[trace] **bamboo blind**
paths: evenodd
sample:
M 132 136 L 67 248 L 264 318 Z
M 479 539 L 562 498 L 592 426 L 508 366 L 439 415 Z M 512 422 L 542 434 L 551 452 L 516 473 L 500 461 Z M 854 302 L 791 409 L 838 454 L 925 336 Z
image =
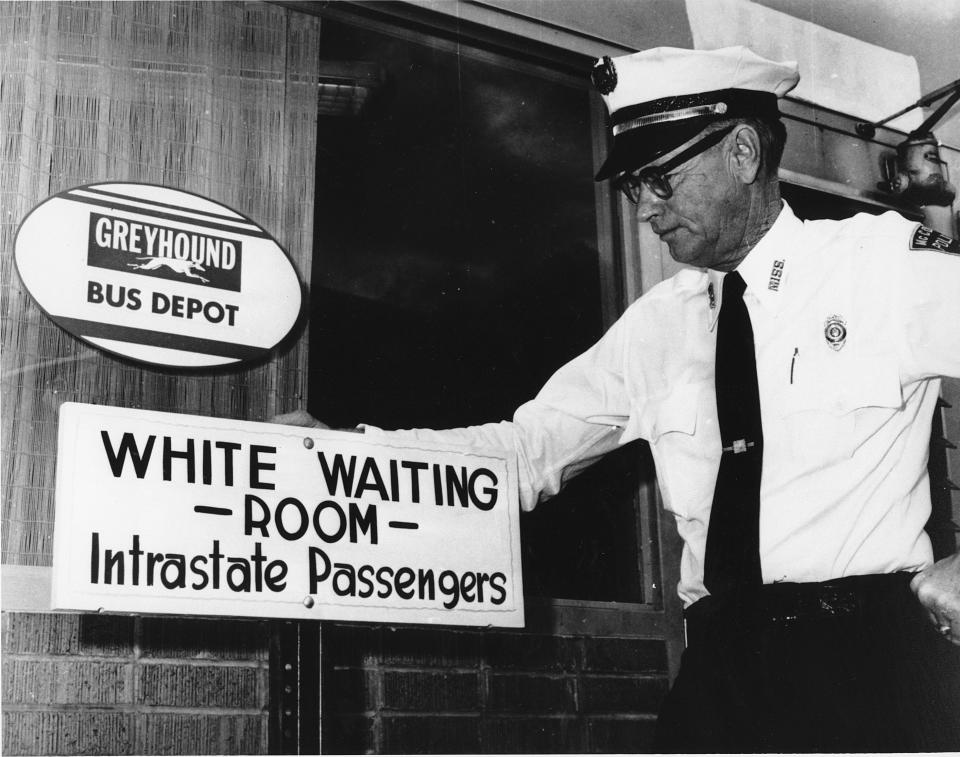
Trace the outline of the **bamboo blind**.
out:
M 2 562 L 23 565 L 49 565 L 51 558 L 57 411 L 61 402 L 74 401 L 256 420 L 306 403 L 307 334 L 262 365 L 195 374 L 161 370 L 115 358 L 81 342 L 49 322 L 25 291 L 13 265 L 13 242 L 18 223 L 35 204 L 68 187 L 102 180 L 143 181 L 191 191 L 224 203 L 258 221 L 288 251 L 306 288 L 309 284 L 314 188 L 319 42 L 319 19 L 261 3 L 175 2 L 0 2 L 0 145 L 0 267 L 2 330 L 0 337 L 0 383 L 2 490 Z

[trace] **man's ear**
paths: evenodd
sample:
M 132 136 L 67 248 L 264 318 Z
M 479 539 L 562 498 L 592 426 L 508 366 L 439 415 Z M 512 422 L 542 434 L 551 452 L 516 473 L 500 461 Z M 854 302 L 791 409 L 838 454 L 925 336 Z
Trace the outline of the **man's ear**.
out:
M 752 184 L 758 176 L 762 163 L 762 150 L 760 137 L 756 129 L 747 123 L 736 126 L 732 134 L 732 146 L 730 155 L 731 165 L 735 175 L 745 184 Z

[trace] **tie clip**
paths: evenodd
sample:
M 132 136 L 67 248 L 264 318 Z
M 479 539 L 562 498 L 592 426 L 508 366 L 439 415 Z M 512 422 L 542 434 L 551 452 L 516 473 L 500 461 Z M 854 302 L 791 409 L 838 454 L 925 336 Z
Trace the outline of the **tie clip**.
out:
M 756 446 L 754 442 L 749 442 L 744 439 L 734 440 L 731 446 L 722 448 L 722 451 L 727 452 L 732 452 L 735 454 L 746 452 L 748 448 Z

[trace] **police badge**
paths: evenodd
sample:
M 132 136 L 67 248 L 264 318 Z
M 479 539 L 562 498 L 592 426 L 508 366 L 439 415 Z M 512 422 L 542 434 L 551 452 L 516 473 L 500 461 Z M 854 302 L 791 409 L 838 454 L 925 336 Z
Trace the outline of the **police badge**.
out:
M 595 62 L 591 75 L 591 80 L 598 91 L 603 95 L 609 94 L 615 89 L 618 80 L 616 70 L 614 64 L 609 56 L 604 56 Z
M 825 322 L 824 334 L 827 342 L 831 349 L 838 351 L 844 346 L 847 335 L 846 322 L 840 315 L 831 315 Z

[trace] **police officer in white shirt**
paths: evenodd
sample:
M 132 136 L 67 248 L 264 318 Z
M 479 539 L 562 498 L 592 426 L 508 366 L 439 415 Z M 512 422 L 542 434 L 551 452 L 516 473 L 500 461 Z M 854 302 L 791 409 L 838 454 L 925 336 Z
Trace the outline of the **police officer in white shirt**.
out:
M 673 513 L 684 544 L 679 592 L 686 609 L 688 647 L 657 724 L 659 751 L 934 751 L 960 748 L 960 556 L 935 563 L 924 527 L 931 510 L 926 464 L 931 422 L 942 376 L 960 376 L 960 243 L 894 214 L 802 223 L 780 198 L 777 171 L 785 137 L 776 101 L 798 83 L 797 64 L 768 61 L 741 47 L 708 52 L 660 48 L 597 62 L 592 77 L 609 109 L 614 145 L 597 179 L 612 179 L 686 269 L 644 294 L 593 348 L 557 371 L 536 398 L 517 409 L 513 421 L 453 430 L 366 431 L 370 433 L 513 448 L 518 452 L 522 506 L 528 510 L 559 490 L 564 481 L 615 447 L 641 437 L 650 442 L 666 509 Z M 275 418 L 278 422 L 315 424 L 304 412 Z

